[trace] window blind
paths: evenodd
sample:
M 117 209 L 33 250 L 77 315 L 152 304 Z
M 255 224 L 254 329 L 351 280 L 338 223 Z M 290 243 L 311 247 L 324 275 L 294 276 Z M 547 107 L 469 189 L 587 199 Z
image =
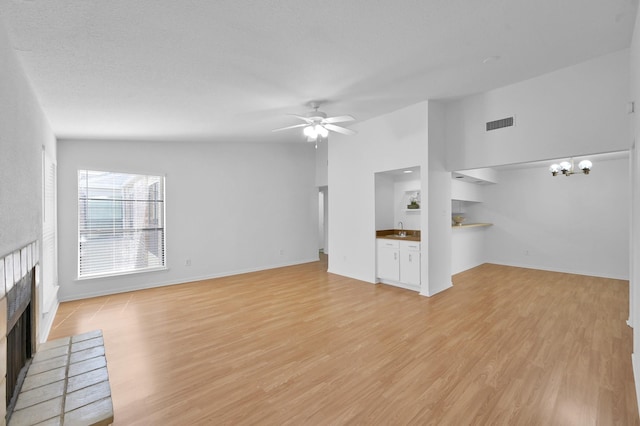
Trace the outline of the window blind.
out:
M 86 170 L 79 170 L 78 175 L 78 278 L 89 278 L 99 276 L 124 274 L 151 270 L 165 267 L 165 226 L 164 177 L 158 176 Z

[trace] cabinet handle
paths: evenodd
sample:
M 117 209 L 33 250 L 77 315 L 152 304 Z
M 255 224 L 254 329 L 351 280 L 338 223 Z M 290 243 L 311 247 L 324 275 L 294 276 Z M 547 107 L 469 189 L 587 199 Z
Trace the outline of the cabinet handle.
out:
M 412 262 L 412 256 L 413 255 L 409 254 L 409 262 Z
M 397 253 L 394 253 L 394 260 L 397 260 Z

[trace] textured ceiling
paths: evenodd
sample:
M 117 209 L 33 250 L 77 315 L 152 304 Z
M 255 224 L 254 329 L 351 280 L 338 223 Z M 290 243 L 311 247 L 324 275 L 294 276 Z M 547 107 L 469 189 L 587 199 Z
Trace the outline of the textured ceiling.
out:
M 505 85 L 629 47 L 638 0 L 329 0 L 321 1 L 293 0 L 182 0 L 2 0 L 0 10 L 12 42 L 58 138 L 287 141 L 304 140 L 299 129 L 272 134 L 271 129 L 300 123 L 286 113 L 305 114 L 311 100 L 327 100 L 320 108 L 330 115 L 352 114 L 359 122 L 423 100 L 456 97 Z

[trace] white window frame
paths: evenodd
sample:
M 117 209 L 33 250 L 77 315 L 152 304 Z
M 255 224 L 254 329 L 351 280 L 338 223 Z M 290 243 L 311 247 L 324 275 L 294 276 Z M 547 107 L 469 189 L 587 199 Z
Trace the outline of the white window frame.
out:
M 164 175 L 82 169 L 77 172 L 77 195 L 78 205 L 77 276 L 79 280 L 125 275 L 155 271 L 166 270 L 166 205 L 165 192 L 166 184 Z M 89 186 L 89 175 L 94 182 Z M 95 252 L 94 256 L 90 255 L 91 251 Z M 107 181 L 113 179 L 112 183 Z

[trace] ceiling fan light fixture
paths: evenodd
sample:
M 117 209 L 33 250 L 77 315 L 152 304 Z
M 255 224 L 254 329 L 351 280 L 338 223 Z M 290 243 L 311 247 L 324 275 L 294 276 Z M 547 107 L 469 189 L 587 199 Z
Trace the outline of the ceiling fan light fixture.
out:
M 303 121 L 305 123 L 293 125 L 272 130 L 274 132 L 298 128 L 302 128 L 304 136 L 310 141 L 318 139 L 327 139 L 331 131 L 345 135 L 353 135 L 358 132 L 335 124 L 355 121 L 355 118 L 349 115 L 327 117 L 327 114 L 318 110 L 319 105 L 316 101 L 311 104 L 315 111 L 309 112 L 305 115 L 289 114 Z
M 323 126 L 319 124 L 317 124 L 314 129 L 317 134 L 323 138 L 326 138 L 328 135 L 329 131 Z
M 305 136 L 308 138 L 314 139 L 317 138 L 318 134 L 315 127 L 312 125 L 308 125 L 310 126 L 305 127 L 303 131 Z

